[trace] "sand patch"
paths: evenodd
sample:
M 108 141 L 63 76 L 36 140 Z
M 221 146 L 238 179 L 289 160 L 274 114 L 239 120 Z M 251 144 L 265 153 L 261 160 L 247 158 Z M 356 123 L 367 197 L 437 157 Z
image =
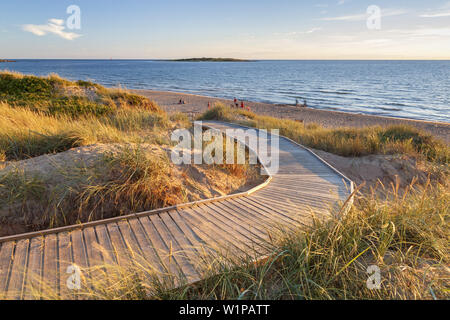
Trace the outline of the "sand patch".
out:
M 265 179 L 259 175 L 259 167 L 250 165 L 244 177 L 232 175 L 224 166 L 190 165 L 176 166 L 169 159 L 171 148 L 154 145 L 141 145 L 97 144 L 69 150 L 58 154 L 46 155 L 26 160 L 3 163 L 4 168 L 0 170 L 0 236 L 4 236 L 85 222 L 97 220 L 189 202 L 245 191 L 261 183 Z M 115 157 L 121 158 L 126 152 L 125 160 L 115 161 Z M 144 173 L 147 165 L 156 167 Z
M 365 182 L 367 188 L 372 187 L 376 187 L 381 182 L 386 188 L 398 182 L 401 189 L 406 188 L 413 180 L 417 179 L 417 183 L 422 185 L 426 183 L 429 176 L 433 180 L 442 180 L 445 175 L 438 172 L 434 173 L 430 173 L 430 167 L 424 162 L 420 162 L 411 157 L 399 155 L 372 155 L 363 157 L 353 158 L 343 157 L 319 150 L 314 150 L 315 153 L 358 185 L 360 185 Z

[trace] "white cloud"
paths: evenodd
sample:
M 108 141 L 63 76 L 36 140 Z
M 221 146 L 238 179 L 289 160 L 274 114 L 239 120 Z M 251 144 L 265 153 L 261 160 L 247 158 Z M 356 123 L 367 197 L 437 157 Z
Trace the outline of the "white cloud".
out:
M 357 14 L 355 15 L 342 16 L 334 17 L 329 17 L 323 18 L 320 20 L 327 21 L 361 21 L 367 19 L 367 15 L 365 14 Z
M 450 37 L 450 28 L 420 28 L 422 29 L 404 30 L 392 30 L 389 32 L 394 33 L 402 34 L 415 37 Z
M 58 36 L 64 39 L 69 40 L 73 40 L 80 37 L 81 35 L 76 33 L 70 32 L 65 32 L 64 20 L 58 19 L 49 19 L 46 25 L 35 25 L 31 24 L 23 25 L 22 28 L 25 31 L 30 32 L 38 36 L 44 36 L 50 33 Z
M 316 32 L 322 30 L 322 28 L 316 27 L 317 28 L 313 28 L 304 32 L 306 34 L 308 34 Z
M 441 13 L 436 13 L 426 14 L 420 15 L 420 17 L 425 18 L 435 18 L 444 17 L 448 17 L 450 16 L 450 12 L 439 12 Z
M 320 20 L 327 21 L 363 21 L 367 19 L 368 15 L 367 13 L 360 13 L 362 14 L 346 15 L 348 16 L 329 17 L 320 19 Z M 406 13 L 406 11 L 405 10 L 395 9 L 382 9 L 381 12 L 382 17 L 396 16 L 401 15 Z
M 294 36 L 307 34 L 311 34 L 316 32 L 322 30 L 322 28 L 317 27 L 304 31 L 298 31 L 283 33 L 274 33 L 274 35 L 279 36 Z
M 447 2 L 438 9 L 440 10 L 433 10 L 435 11 L 429 10 L 428 11 L 428 12 L 421 15 L 419 15 L 419 17 L 426 18 L 432 18 L 449 17 L 450 15 L 450 10 L 449 12 L 450 6 L 450 2 Z

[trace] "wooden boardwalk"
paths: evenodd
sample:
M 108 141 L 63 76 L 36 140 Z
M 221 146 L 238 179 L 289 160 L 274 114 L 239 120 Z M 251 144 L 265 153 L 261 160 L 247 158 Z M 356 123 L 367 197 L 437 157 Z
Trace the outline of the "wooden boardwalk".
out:
M 288 229 L 309 226 L 314 218 L 330 219 L 340 205 L 348 200 L 353 191 L 353 183 L 305 148 L 281 136 L 279 143 L 279 172 L 273 172 L 269 183 L 257 191 L 214 200 L 184 205 L 81 225 L 10 237 L 0 238 L 0 297 L 8 299 L 36 299 L 43 288 L 64 299 L 77 298 L 76 292 L 69 290 L 66 284 L 69 275 L 66 270 L 73 264 L 85 269 L 103 265 L 105 269 L 115 266 L 145 265 L 160 279 L 168 279 L 168 274 L 176 275 L 173 285 L 201 280 L 203 274 L 202 261 L 220 251 L 235 257 L 245 256 L 262 257 L 270 251 L 270 231 L 275 227 Z M 236 125 L 215 122 L 203 122 L 207 126 L 220 130 L 240 127 Z M 268 135 L 269 141 L 274 136 Z

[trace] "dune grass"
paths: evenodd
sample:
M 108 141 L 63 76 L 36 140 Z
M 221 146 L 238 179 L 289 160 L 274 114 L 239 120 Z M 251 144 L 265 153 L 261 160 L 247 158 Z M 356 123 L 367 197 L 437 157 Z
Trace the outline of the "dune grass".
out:
M 200 116 L 199 120 L 217 120 L 240 123 L 249 126 L 266 129 L 280 129 L 280 134 L 309 147 L 348 157 L 356 157 L 374 154 L 404 154 L 425 159 L 432 162 L 446 164 L 450 163 L 450 148 L 444 143 L 429 134 L 412 127 L 404 125 L 397 125 L 384 128 L 379 126 L 360 128 L 342 128 L 328 129 L 315 124 L 306 125 L 300 122 L 260 115 L 244 110 L 233 109 L 218 103 L 215 107 Z
M 0 172 L 0 210 L 1 222 L 8 224 L 23 224 L 29 232 L 91 221 L 164 207 L 187 201 L 185 187 L 179 177 L 174 177 L 169 157 L 144 149 L 152 144 L 168 148 L 175 144 L 170 139 L 170 132 L 177 128 L 190 128 L 190 121 L 185 115 L 178 113 L 168 115 L 156 104 L 144 97 L 132 94 L 121 88 L 107 89 L 97 84 L 85 81 L 72 82 L 53 75 L 46 77 L 37 77 L 11 73 L 0 73 L 0 166 L 10 165 L 9 169 Z M 76 156 L 67 156 L 66 164 L 52 163 L 51 174 L 43 174 L 42 170 L 24 169 L 19 161 L 49 154 L 55 155 L 76 147 L 89 147 L 85 152 L 91 152 L 103 144 L 106 154 L 94 154 L 95 161 L 86 163 Z M 245 165 L 241 167 L 225 166 L 220 168 L 232 176 L 246 180 L 251 168 Z
M 13 208 L 18 217 L 8 217 L 16 221 L 21 219 L 30 231 L 94 220 L 173 204 L 184 197 L 179 183 L 170 179 L 169 160 L 155 155 L 151 156 L 138 150 L 140 144 L 170 145 L 170 130 L 178 126 L 189 126 L 188 119 L 179 115 L 168 116 L 154 103 L 146 98 L 132 94 L 122 89 L 107 89 L 97 84 L 84 81 L 72 82 L 53 75 L 46 77 L 25 76 L 20 74 L 5 72 L 0 74 L 0 161 L 16 162 L 47 154 L 56 154 L 77 147 L 99 144 L 119 144 L 133 147 L 123 147 L 120 152 L 100 158 L 91 168 L 79 167 L 59 168 L 58 174 L 68 176 L 61 182 L 51 181 L 52 177 L 45 177 L 19 169 L 11 170 L 0 175 L 0 208 Z
M 161 109 L 154 103 L 145 97 L 133 94 L 121 89 L 107 89 L 97 84 L 85 81 L 72 82 L 61 78 L 55 74 L 43 77 L 30 76 L 7 72 L 0 72 L 0 101 L 8 103 L 13 106 L 25 107 L 32 110 L 41 111 L 51 115 L 55 115 L 62 114 L 77 117 L 88 115 L 101 116 L 113 113 L 116 108 L 124 105 L 161 113 Z
M 12 107 L 8 104 L 0 102 L 0 159 L 9 160 L 20 160 L 51 153 L 56 153 L 68 150 L 72 148 L 97 143 L 119 143 L 123 142 L 138 143 L 152 143 L 156 141 L 164 141 L 169 144 L 168 130 L 172 127 L 177 125 L 176 122 L 172 122 L 166 114 L 137 109 L 118 109 L 113 113 L 103 117 L 87 116 L 74 119 L 69 115 L 52 116 L 40 111 L 33 111 L 28 109 Z
M 128 266 L 105 265 L 83 270 L 83 288 L 75 293 L 86 299 L 117 299 L 136 300 L 155 299 L 177 300 L 181 299 L 200 300 L 318 300 L 365 299 L 448 299 L 449 251 L 449 208 L 450 194 L 443 191 L 444 185 L 428 185 L 424 187 L 410 185 L 407 194 L 400 196 L 395 188 L 391 189 L 388 197 L 380 199 L 376 192 L 369 195 L 358 195 L 356 204 L 343 219 L 324 222 L 317 221 L 311 229 L 286 232 L 282 229 L 274 229 L 268 241 L 273 247 L 268 258 L 255 263 L 256 257 L 250 256 L 241 258 L 222 252 L 199 258 L 191 262 L 197 266 L 203 266 L 205 280 L 192 285 L 181 285 L 174 289 L 174 274 L 159 274 L 136 253 L 133 264 Z M 367 287 L 368 267 L 377 265 L 381 271 L 381 289 L 371 289 Z M 52 290 L 44 290 L 40 296 L 44 298 L 58 298 Z
M 0 161 L 25 159 L 49 153 L 61 152 L 71 148 L 96 143 L 113 143 L 128 142 L 132 143 L 162 141 L 168 142 L 168 130 L 176 125 L 189 126 L 189 119 L 174 115 L 170 117 L 162 111 L 158 105 L 144 97 L 132 94 L 122 89 L 107 89 L 97 84 L 85 81 L 71 82 L 54 75 L 46 77 L 25 76 L 20 74 L 1 72 L 0 77 Z

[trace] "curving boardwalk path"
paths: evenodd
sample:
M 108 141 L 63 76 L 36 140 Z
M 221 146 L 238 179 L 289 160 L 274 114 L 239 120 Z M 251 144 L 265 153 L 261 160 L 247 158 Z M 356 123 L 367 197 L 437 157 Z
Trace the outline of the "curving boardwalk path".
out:
M 177 275 L 172 280 L 173 285 L 195 282 L 202 279 L 202 261 L 219 250 L 234 257 L 247 256 L 262 257 L 270 251 L 270 231 L 275 227 L 289 228 L 308 227 L 314 218 L 330 219 L 340 205 L 348 200 L 353 191 L 353 183 L 305 148 L 281 136 L 279 144 L 280 169 L 263 188 L 242 194 L 117 218 L 87 224 L 4 238 L 0 238 L 0 298 L 13 299 L 37 299 L 42 288 L 64 299 L 77 298 L 75 292 L 68 289 L 66 283 L 69 276 L 66 269 L 74 264 L 84 269 L 102 265 L 106 269 L 115 265 L 128 266 L 137 264 L 147 266 L 158 279 L 168 279 L 167 274 Z M 207 126 L 220 130 L 240 127 L 236 125 L 216 122 L 203 122 Z

